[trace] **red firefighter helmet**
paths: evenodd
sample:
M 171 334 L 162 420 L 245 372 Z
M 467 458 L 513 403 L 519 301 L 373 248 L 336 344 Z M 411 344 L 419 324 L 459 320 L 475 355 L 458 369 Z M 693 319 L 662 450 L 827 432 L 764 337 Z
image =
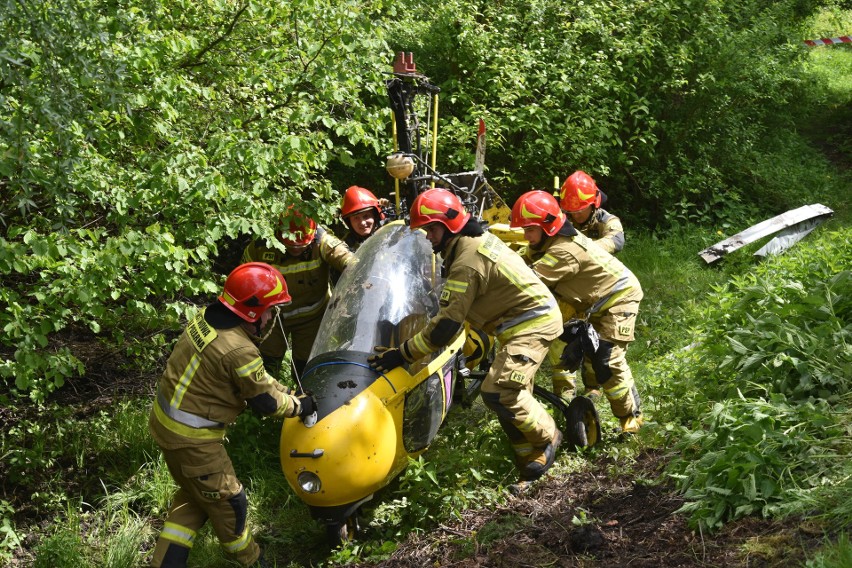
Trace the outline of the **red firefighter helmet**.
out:
M 378 219 L 381 220 L 385 218 L 378 200 L 374 194 L 369 190 L 365 188 L 357 186 L 351 186 L 345 192 L 341 209 L 341 214 L 344 219 L 356 213 L 369 208 L 374 208 L 378 214 Z
M 514 204 L 511 216 L 511 226 L 523 228 L 530 226 L 539 226 L 548 236 L 552 236 L 561 229 L 565 222 L 566 218 L 554 196 L 544 191 L 538 190 L 533 190 L 522 195 Z
M 268 308 L 276 305 L 290 303 L 291 298 L 288 292 L 286 281 L 280 272 L 269 264 L 258 262 L 248 262 L 240 265 L 233 270 L 226 279 L 222 293 L 217 299 L 231 311 L 247 322 L 256 322 Z
M 589 175 L 579 169 L 566 179 L 561 188 L 560 195 L 560 205 L 562 209 L 571 212 L 577 212 L 591 205 L 596 207 L 600 207 L 602 198 L 601 193 L 594 181 Z
M 453 234 L 458 234 L 470 218 L 470 213 L 466 211 L 459 198 L 447 189 L 436 188 L 427 190 L 416 197 L 410 211 L 410 228 L 416 229 L 433 222 L 438 222 L 442 224 Z
M 317 226 L 316 222 L 302 213 L 298 211 L 291 205 L 285 213 L 281 217 L 279 225 L 279 240 L 286 246 L 294 247 L 307 246 L 314 240 Z M 285 223 L 285 218 L 290 217 L 289 223 Z M 296 237 L 287 237 L 288 232 Z

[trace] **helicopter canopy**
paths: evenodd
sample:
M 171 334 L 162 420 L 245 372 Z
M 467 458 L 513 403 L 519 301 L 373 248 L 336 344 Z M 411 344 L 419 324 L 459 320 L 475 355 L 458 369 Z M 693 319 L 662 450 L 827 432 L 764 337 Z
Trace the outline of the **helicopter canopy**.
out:
M 395 347 L 421 329 L 438 310 L 438 300 L 443 283 L 430 244 L 421 230 L 412 231 L 403 222 L 395 222 L 384 226 L 360 246 L 355 254 L 355 261 L 346 268 L 336 286 L 311 352 L 311 359 L 323 353 L 349 351 L 371 353 L 376 345 Z

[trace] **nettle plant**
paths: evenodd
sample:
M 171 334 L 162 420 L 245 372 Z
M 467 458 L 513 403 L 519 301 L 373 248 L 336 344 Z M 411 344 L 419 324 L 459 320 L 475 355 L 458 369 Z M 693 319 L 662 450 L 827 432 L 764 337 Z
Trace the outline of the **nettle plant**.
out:
M 848 446 L 844 426 L 838 421 L 839 415 L 826 404 L 819 401 L 793 405 L 782 395 L 777 394 L 766 398 L 728 400 L 714 404 L 712 410 L 703 417 L 704 428 L 690 432 L 676 446 L 680 457 L 673 461 L 668 472 L 683 492 L 687 502 L 679 511 L 690 514 L 690 525 L 696 528 L 715 530 L 730 520 L 754 514 L 764 517 L 779 515 L 791 508 L 791 495 L 806 487 L 817 487 L 830 477 L 844 461 Z
M 848 230 L 827 235 L 817 243 L 809 244 L 773 260 L 753 273 L 732 280 L 728 292 L 720 295 L 720 306 L 726 321 L 707 335 L 708 342 L 725 349 L 717 368 L 737 380 L 726 385 L 728 395 L 735 388 L 748 395 L 765 391 L 779 393 L 794 399 L 820 398 L 832 401 L 852 387 L 852 328 L 849 317 L 852 312 L 852 274 L 847 258 L 852 249 L 846 241 Z
M 683 509 L 697 526 L 713 529 L 734 518 L 749 514 L 774 515 L 791 509 L 807 489 L 816 488 L 838 476 L 850 448 L 846 428 L 852 373 L 852 247 L 848 228 L 813 236 L 783 256 L 768 259 L 750 274 L 737 277 L 716 292 L 710 303 L 713 307 L 696 326 L 704 331 L 698 335 L 694 349 L 673 355 L 679 362 L 668 361 L 664 367 L 677 372 L 659 386 L 670 393 L 691 393 L 677 399 L 679 408 L 661 412 L 684 423 L 669 471 L 690 501 Z

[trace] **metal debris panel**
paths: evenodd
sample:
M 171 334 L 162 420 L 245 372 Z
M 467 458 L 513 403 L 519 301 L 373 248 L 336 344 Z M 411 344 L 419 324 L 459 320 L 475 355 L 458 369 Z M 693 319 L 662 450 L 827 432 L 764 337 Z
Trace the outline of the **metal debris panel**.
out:
M 703 250 L 698 253 L 708 264 L 712 264 L 725 255 L 755 241 L 784 229 L 802 224 L 802 227 L 789 231 L 786 236 L 793 234 L 798 236 L 795 240 L 790 238 L 780 239 L 770 246 L 769 244 L 757 252 L 764 256 L 768 251 L 777 252 L 784 250 L 805 236 L 818 224 L 834 214 L 833 210 L 820 204 L 810 204 L 784 213 L 759 223 Z

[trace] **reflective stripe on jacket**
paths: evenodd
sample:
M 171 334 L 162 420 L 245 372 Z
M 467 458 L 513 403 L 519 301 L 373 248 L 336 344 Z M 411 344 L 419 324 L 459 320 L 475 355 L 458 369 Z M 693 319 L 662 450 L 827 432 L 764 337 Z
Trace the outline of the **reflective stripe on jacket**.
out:
M 541 249 L 537 251 L 528 246 L 525 254 L 533 261 L 532 268 L 559 300 L 568 304 L 578 312 L 588 315 L 612 309 L 616 306 L 639 301 L 644 297 L 641 286 L 634 274 L 619 260 L 582 234 L 567 236 L 559 234 L 546 238 Z
M 258 348 L 242 326 L 224 329 L 215 329 L 204 319 L 205 309 L 192 319 L 178 340 L 158 383 L 156 396 L 149 420 L 149 427 L 156 442 L 162 447 L 170 449 L 219 441 L 224 438 L 226 429 L 246 407 L 248 401 L 262 398 L 264 411 L 271 416 L 292 416 L 298 404 L 283 386 L 266 373 Z
M 331 268 L 341 273 L 354 256 L 344 242 L 322 227 L 317 227 L 316 237 L 300 257 L 294 257 L 285 252 L 266 246 L 259 240 L 250 243 L 243 252 L 242 263 L 255 261 L 268 263 L 278 269 L 284 276 L 292 302 L 280 309 L 281 319 L 299 319 L 313 316 L 324 311 L 330 296 L 329 282 Z
M 625 242 L 622 223 L 619 218 L 603 209 L 597 209 L 586 222 L 580 225 L 574 225 L 575 228 L 584 235 L 594 241 L 602 248 L 611 254 L 616 254 L 622 250 Z
M 519 335 L 539 334 L 550 341 L 561 333 L 561 316 L 553 295 L 536 276 L 520 256 L 490 232 L 478 237 L 460 236 L 451 238 L 444 252 L 444 267 L 448 278 L 441 294 L 439 311 L 427 326 L 406 343 L 408 355 L 418 359 L 441 348 L 430 340 L 434 329 L 442 319 L 461 323 L 467 321 L 473 327 L 495 336 L 502 342 Z

